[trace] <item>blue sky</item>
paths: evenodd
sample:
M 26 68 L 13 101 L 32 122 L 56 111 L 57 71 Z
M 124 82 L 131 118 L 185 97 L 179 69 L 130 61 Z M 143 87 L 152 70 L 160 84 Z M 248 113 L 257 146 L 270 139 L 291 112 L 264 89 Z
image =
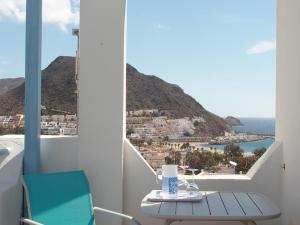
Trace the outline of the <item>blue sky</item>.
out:
M 128 2 L 127 61 L 143 73 L 156 75 L 168 82 L 177 84 L 198 101 L 207 109 L 221 116 L 230 115 L 244 117 L 274 117 L 275 99 L 275 63 L 276 31 L 275 27 L 276 11 L 275 0 L 251 0 L 246 1 L 236 0 L 192 0 L 186 1 L 180 0 L 129 0 Z M 70 32 L 72 27 L 78 26 L 78 0 L 43 0 L 51 10 L 44 9 L 43 38 L 43 68 L 59 55 L 75 55 L 76 42 Z M 0 54 L 0 78 L 24 76 L 24 16 L 22 12 L 25 0 L 9 0 L 15 3 L 15 8 L 7 5 L 6 0 L 0 0 L 0 27 L 1 31 Z
M 192 0 L 186 1 L 180 0 L 128 0 L 128 56 L 127 61 L 141 71 L 147 74 L 154 74 L 171 83 L 179 84 L 185 91 L 196 99 L 207 109 L 219 115 L 224 116 L 230 115 L 248 117 L 274 117 L 275 93 L 275 40 L 276 36 L 275 25 L 275 0 L 251 0 L 246 1 L 236 0 Z
M 43 0 L 43 30 L 42 53 L 42 67 L 44 68 L 59 55 L 75 55 L 76 47 L 76 40 L 71 33 L 72 28 L 77 28 L 79 21 L 79 0 Z M 0 27 L 1 33 L 0 40 L 0 78 L 15 77 L 24 76 L 25 64 L 24 66 L 25 50 L 25 12 L 26 0 L 0 0 Z

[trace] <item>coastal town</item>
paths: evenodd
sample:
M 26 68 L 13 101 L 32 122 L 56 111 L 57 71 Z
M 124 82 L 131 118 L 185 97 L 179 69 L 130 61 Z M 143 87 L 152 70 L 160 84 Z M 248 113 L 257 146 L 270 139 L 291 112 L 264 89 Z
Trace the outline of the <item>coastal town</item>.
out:
M 74 113 L 70 115 L 42 115 L 40 124 L 41 126 L 41 135 L 77 135 L 77 117 Z M 0 135 L 7 134 L 24 134 L 24 127 L 25 123 L 23 114 L 17 114 L 13 116 L 0 116 Z
M 152 168 L 156 169 L 166 163 L 166 159 L 170 158 L 177 153 L 180 159 L 178 164 L 183 165 L 186 163 L 187 154 L 195 151 L 211 153 L 216 155 L 220 158 L 224 158 L 224 150 L 216 147 L 211 147 L 211 145 L 228 145 L 236 143 L 257 141 L 272 138 L 271 136 L 254 134 L 239 133 L 235 133 L 233 129 L 224 132 L 223 136 L 208 136 L 194 135 L 197 126 L 199 126 L 203 123 L 206 123 L 205 119 L 201 117 L 170 118 L 157 109 L 153 109 L 151 110 L 144 110 L 128 111 L 126 124 L 127 126 L 127 131 L 126 136 L 139 151 Z M 235 173 L 235 167 L 222 162 L 216 166 L 219 173 Z M 254 153 L 250 152 L 243 152 L 242 157 L 250 159 L 254 157 Z M 212 172 L 208 170 L 205 172 L 209 173 Z
M 127 111 L 126 116 L 126 136 L 141 154 L 153 169 L 160 168 L 162 164 L 171 163 L 175 163 L 183 166 L 192 163 L 187 159 L 191 159 L 191 154 L 199 154 L 200 158 L 207 158 L 207 161 L 213 161 L 213 165 L 207 165 L 207 162 L 202 162 L 203 167 L 202 172 L 208 174 L 216 172 L 230 174 L 238 172 L 235 166 L 224 161 L 226 153 L 224 149 L 217 146 L 229 146 L 237 143 L 258 141 L 270 138 L 272 136 L 253 134 L 237 133 L 232 129 L 219 136 L 207 135 L 200 135 L 196 131 L 199 126 L 206 123 L 205 119 L 199 116 L 179 118 L 172 118 L 164 114 L 164 112 L 157 109 L 143 110 Z M 68 114 L 64 115 L 41 115 L 41 135 L 53 135 L 70 136 L 78 134 L 78 119 L 76 114 Z M 9 134 L 24 134 L 24 114 L 17 114 L 13 116 L 0 116 L 0 135 Z M 255 162 L 257 158 L 254 152 L 244 152 L 240 148 L 240 157 Z

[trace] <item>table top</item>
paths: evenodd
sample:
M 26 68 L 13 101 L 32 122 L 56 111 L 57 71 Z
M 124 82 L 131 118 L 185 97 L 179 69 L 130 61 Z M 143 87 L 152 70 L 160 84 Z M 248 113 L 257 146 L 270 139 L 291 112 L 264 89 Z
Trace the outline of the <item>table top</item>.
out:
M 158 218 L 176 220 L 209 220 L 232 221 L 239 220 L 237 221 L 260 220 L 272 219 L 279 217 L 281 213 L 277 206 L 267 197 L 259 193 L 247 192 L 202 192 L 204 198 L 199 202 L 149 202 L 145 196 L 141 204 L 141 211 L 150 216 Z

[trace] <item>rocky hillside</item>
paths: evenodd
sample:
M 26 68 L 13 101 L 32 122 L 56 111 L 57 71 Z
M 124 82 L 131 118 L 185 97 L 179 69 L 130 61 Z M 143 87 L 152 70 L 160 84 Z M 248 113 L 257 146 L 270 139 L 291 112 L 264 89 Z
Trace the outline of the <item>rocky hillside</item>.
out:
M 13 89 L 19 86 L 24 82 L 24 78 L 20 77 L 21 78 L 14 78 L 0 79 L 0 95 L 1 95 L 12 89 Z
M 225 121 L 231 126 L 239 126 L 243 125 L 239 119 L 232 116 L 229 116 L 225 118 Z
M 205 120 L 205 123 L 201 123 L 197 127 L 198 132 L 204 135 L 222 135 L 224 131 L 229 129 L 229 125 L 221 118 L 208 111 L 192 97 L 186 94 L 178 85 L 170 84 L 155 76 L 144 75 L 127 63 L 127 110 L 152 109 L 157 109 L 162 110 L 171 117 L 175 118 L 199 116 Z M 42 72 L 42 104 L 48 110 L 44 113 L 59 113 L 68 112 L 75 113 L 77 108 L 76 94 L 75 93 L 76 89 L 75 76 L 75 59 L 72 57 L 58 57 L 45 69 Z M 0 115 L 12 115 L 18 113 L 23 113 L 24 101 L 24 82 L 22 84 L 5 92 L 4 94 L 0 95 Z
M 74 72 L 75 74 L 75 59 L 72 57 L 58 57 L 45 69 L 42 72 L 42 105 L 47 107 L 47 113 L 59 113 L 59 111 L 64 111 L 73 113 L 76 112 L 77 107 L 76 94 L 76 86 Z M 24 107 L 24 101 L 25 85 L 23 81 L 22 84 L 15 88 L 9 90 L 5 93 L 0 96 L 0 115 L 13 115 L 17 113 L 23 113 Z
M 155 76 L 144 75 L 128 64 L 127 67 L 127 110 L 148 109 L 156 109 L 163 110 L 172 117 L 177 118 L 198 116 L 203 118 L 206 122 L 198 124 L 196 133 L 201 133 L 201 135 L 221 135 L 225 130 L 229 130 L 229 126 L 223 119 L 208 111 L 192 97 L 188 95 L 177 85 L 168 83 L 161 79 Z

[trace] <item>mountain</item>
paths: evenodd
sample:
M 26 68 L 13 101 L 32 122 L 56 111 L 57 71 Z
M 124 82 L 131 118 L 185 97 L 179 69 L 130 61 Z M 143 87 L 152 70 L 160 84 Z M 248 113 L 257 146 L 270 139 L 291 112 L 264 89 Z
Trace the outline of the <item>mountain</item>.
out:
M 161 79 L 155 76 L 146 75 L 141 73 L 131 65 L 127 64 L 127 103 L 126 101 L 127 111 L 143 109 L 157 109 L 165 111 L 170 116 L 175 118 L 190 117 L 198 116 L 204 119 L 205 123 L 198 123 L 196 130 L 196 134 L 207 135 L 222 135 L 224 131 L 228 131 L 230 127 L 223 119 L 208 111 L 192 97 L 188 95 L 177 85 L 168 83 Z
M 223 134 L 225 130 L 229 130 L 229 126 L 223 119 L 208 111 L 194 99 L 185 93 L 178 85 L 170 84 L 155 76 L 146 75 L 141 73 L 131 65 L 127 64 L 127 110 L 152 109 L 158 109 L 163 111 L 169 116 L 175 118 L 190 117 L 197 116 L 202 118 L 203 122 L 197 124 L 196 131 L 204 135 L 219 135 Z M 60 56 L 53 61 L 47 68 L 42 71 L 42 105 L 46 107 L 46 114 L 69 112 L 74 114 L 77 109 L 76 87 L 75 76 L 75 59 L 71 57 Z M 13 115 L 17 113 L 23 113 L 24 101 L 24 94 L 25 86 L 23 82 L 21 85 L 7 91 L 0 96 L 0 115 Z
M 0 79 L 0 95 L 1 95 L 7 92 L 8 91 L 13 89 L 19 86 L 24 82 L 24 78 L 20 77 L 21 78 L 14 78 Z
M 229 116 L 225 118 L 225 121 L 231 126 L 239 126 L 243 125 L 239 119 L 232 116 Z
M 42 105 L 47 107 L 47 112 L 44 113 L 58 113 L 56 114 L 63 113 L 62 111 L 73 113 L 76 112 L 77 106 L 76 88 L 75 77 L 75 61 L 74 57 L 70 57 L 60 56 L 53 61 L 49 66 L 42 71 Z M 22 84 L 15 88 L 8 91 L 0 96 L 0 115 L 13 115 L 19 113 L 23 113 L 24 107 L 24 103 L 25 85 L 23 81 Z

